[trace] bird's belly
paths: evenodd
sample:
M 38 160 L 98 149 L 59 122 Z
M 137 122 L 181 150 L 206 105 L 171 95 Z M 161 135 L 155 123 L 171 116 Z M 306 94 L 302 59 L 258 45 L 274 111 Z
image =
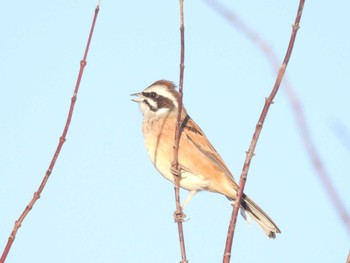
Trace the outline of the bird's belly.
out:
M 187 172 L 183 172 L 185 173 L 181 173 L 181 175 L 180 186 L 185 189 L 190 191 L 195 190 L 197 191 L 206 190 L 209 188 L 209 182 L 205 180 L 199 175 L 200 176 Z
M 207 190 L 209 187 L 209 181 L 205 180 L 202 176 L 198 175 L 195 175 L 189 172 L 182 172 L 181 174 L 180 187 L 185 189 L 189 191 L 196 190 L 196 191 Z M 173 183 L 174 183 L 174 177 L 169 168 L 167 169 L 162 169 L 162 167 L 157 167 L 157 169 L 160 173 L 165 178 Z

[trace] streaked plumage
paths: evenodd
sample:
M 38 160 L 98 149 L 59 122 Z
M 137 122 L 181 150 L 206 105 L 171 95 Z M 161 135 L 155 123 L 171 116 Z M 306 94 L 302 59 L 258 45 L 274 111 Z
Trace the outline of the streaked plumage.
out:
M 198 191 L 205 190 L 222 194 L 231 200 L 235 199 L 238 187 L 232 175 L 220 156 L 216 151 L 200 128 L 189 116 L 184 107 L 181 116 L 181 132 L 179 152 L 178 158 L 181 169 L 181 177 L 180 186 L 190 192 L 190 196 L 185 202 L 183 207 L 187 204 L 190 198 Z M 178 107 L 178 94 L 173 83 L 165 80 L 160 80 L 147 87 L 142 93 L 132 94 L 138 96 L 132 101 L 139 102 L 143 116 L 143 123 L 142 128 L 146 147 L 151 160 L 159 172 L 167 179 L 173 182 L 175 181 L 171 172 L 171 164 L 173 160 L 173 149 Z M 270 238 L 274 238 L 280 231 L 276 225 L 263 210 L 244 194 L 241 206 L 242 210 L 256 221 Z

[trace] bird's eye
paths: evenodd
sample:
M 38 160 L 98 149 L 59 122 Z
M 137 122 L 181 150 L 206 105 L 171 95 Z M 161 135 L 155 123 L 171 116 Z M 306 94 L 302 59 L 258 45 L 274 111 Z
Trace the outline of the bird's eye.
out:
M 157 94 L 155 92 L 151 92 L 150 95 L 151 98 L 157 98 Z

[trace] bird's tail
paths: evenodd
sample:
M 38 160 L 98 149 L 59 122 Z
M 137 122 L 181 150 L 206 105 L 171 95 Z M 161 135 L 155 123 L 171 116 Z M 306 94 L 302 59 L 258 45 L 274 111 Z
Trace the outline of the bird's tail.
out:
M 245 213 L 252 217 L 262 229 L 269 238 L 275 238 L 277 233 L 281 233 L 280 229 L 277 226 L 269 216 L 254 202 L 247 196 L 244 193 L 241 205 L 242 210 L 241 211 L 243 216 L 247 219 L 245 215 L 243 214 Z

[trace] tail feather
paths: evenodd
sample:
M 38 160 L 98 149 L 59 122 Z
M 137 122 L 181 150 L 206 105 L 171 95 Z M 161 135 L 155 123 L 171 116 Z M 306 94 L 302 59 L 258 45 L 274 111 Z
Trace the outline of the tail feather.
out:
M 249 196 L 244 195 L 242 200 L 241 207 L 242 208 L 244 209 L 246 213 L 252 217 L 262 229 L 269 238 L 276 238 L 276 234 L 281 232 L 280 230 L 270 217 L 254 202 L 248 197 Z

